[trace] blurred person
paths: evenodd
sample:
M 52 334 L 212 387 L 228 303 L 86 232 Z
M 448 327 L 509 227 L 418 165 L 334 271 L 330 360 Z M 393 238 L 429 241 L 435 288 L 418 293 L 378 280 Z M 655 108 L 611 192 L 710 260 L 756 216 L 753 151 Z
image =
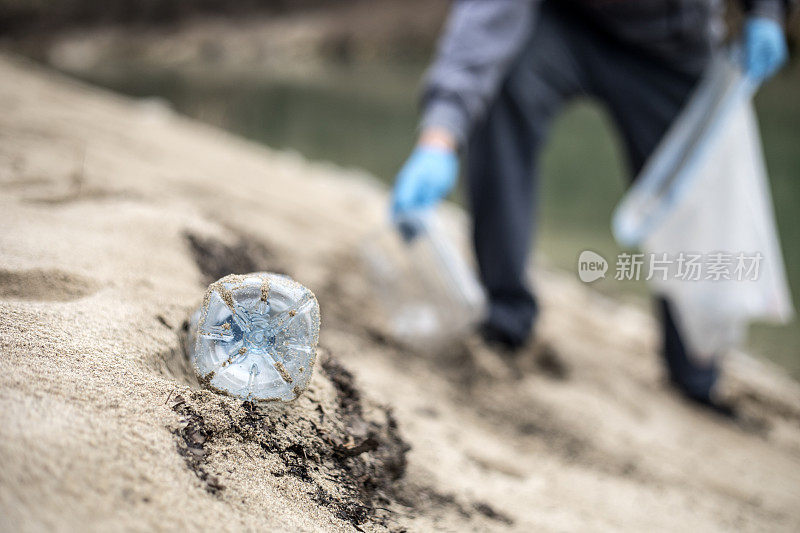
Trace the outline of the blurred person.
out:
M 606 106 L 622 137 L 631 175 L 635 177 L 681 109 L 724 37 L 723 4 L 714 0 L 463 0 L 454 2 L 423 90 L 423 111 L 418 144 L 396 178 L 392 201 L 393 216 L 434 206 L 451 191 L 457 181 L 460 149 L 465 152 L 468 195 L 473 221 L 473 240 L 481 277 L 489 299 L 488 313 L 479 330 L 485 342 L 514 355 L 530 340 L 537 312 L 537 301 L 525 277 L 535 216 L 536 174 L 541 151 L 554 117 L 572 98 L 589 95 Z M 787 49 L 783 26 L 789 2 L 782 0 L 751 0 L 743 2 L 747 16 L 742 37 L 745 74 L 760 82 L 769 77 L 787 60 Z M 719 371 L 715 362 L 701 362 L 688 353 L 668 302 L 660 298 L 658 306 L 663 329 L 662 349 L 671 383 L 688 398 L 724 414 L 731 414 L 731 409 L 714 396 Z

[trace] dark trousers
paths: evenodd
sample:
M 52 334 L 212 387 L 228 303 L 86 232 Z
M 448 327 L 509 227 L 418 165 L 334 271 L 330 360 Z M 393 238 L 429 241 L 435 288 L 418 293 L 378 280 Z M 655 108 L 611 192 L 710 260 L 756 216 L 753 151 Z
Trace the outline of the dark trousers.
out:
M 537 311 L 537 303 L 526 278 L 529 250 L 535 219 L 536 173 L 541 148 L 553 118 L 565 103 L 578 96 L 589 96 L 606 105 L 622 136 L 631 172 L 635 176 L 680 110 L 701 75 L 696 57 L 672 61 L 648 56 L 636 47 L 621 43 L 568 12 L 559 11 L 554 2 L 544 2 L 529 43 L 513 65 L 487 115 L 471 132 L 467 155 L 469 194 L 474 224 L 474 243 L 482 281 L 488 293 L 490 303 L 487 324 L 514 343 L 523 343 L 530 334 Z M 692 396 L 707 397 L 717 377 L 717 367 L 696 363 L 687 353 L 667 302 L 658 301 L 664 334 L 663 349 L 670 377 L 675 384 Z

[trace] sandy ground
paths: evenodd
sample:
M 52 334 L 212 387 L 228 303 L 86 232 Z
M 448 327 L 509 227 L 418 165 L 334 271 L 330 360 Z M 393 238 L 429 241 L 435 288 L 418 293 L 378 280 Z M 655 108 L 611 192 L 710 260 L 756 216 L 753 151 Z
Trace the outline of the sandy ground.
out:
M 0 486 L 0 530 L 197 529 L 295 531 L 545 531 L 607 530 L 798 531 L 800 520 L 800 388 L 775 369 L 740 354 L 726 361 L 725 393 L 741 402 L 744 420 L 731 424 L 686 404 L 666 389 L 656 355 L 654 323 L 645 311 L 599 296 L 569 276 L 540 269 L 537 281 L 545 309 L 539 333 L 559 356 L 531 350 L 513 371 L 470 343 L 434 351 L 404 349 L 389 339 L 357 256 L 358 245 L 382 220 L 386 192 L 360 175 L 264 148 L 171 114 L 166 110 L 85 87 L 8 57 L 0 57 Z M 209 281 L 229 272 L 264 269 L 286 272 L 316 292 L 322 311 L 320 362 L 308 393 L 292 405 L 256 408 L 198 387 L 182 356 L 183 325 Z

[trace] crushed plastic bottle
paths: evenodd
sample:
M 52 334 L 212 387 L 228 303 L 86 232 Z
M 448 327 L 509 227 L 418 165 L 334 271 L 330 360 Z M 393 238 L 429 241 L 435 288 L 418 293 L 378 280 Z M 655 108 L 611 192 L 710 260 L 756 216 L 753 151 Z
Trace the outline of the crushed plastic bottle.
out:
M 311 291 L 288 277 L 271 273 L 259 272 L 243 275 L 228 275 L 210 285 L 206 292 L 202 305 L 194 315 L 190 326 L 188 348 L 190 357 L 201 383 L 220 392 L 251 401 L 293 401 L 308 387 L 315 362 L 320 323 L 320 314 L 317 300 Z

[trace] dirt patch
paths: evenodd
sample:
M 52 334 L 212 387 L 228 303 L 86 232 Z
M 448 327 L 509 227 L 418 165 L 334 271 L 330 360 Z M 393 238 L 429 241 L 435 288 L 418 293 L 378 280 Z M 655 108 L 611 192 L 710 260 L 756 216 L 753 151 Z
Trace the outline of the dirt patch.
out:
M 488 518 L 504 523 L 508 525 L 512 525 L 513 521 L 511 518 L 504 514 L 497 511 L 491 506 L 487 503 L 483 502 L 479 502 L 474 505 L 475 510 Z
M 171 430 L 178 437 L 177 448 L 187 465 L 205 485 L 209 492 L 217 494 L 225 488 L 224 474 L 214 472 L 210 456 L 233 443 L 256 443 L 266 457 L 274 458 L 281 467 L 272 471 L 274 477 L 291 476 L 309 485 L 307 495 L 317 503 L 325 506 L 338 518 L 357 526 L 369 520 L 381 521 L 377 508 L 390 502 L 395 482 L 405 474 L 406 460 L 405 455 L 410 448 L 401 435 L 394 416 L 389 408 L 372 404 L 363 398 L 355 384 L 352 375 L 332 357 L 326 356 L 321 366 L 322 372 L 317 381 L 329 381 L 330 397 L 320 400 L 303 397 L 303 401 L 286 406 L 259 405 L 211 395 L 206 391 L 193 390 L 171 399 L 172 409 L 181 415 L 179 425 Z M 213 396 L 218 401 L 208 401 Z
M 349 458 L 358 457 L 365 452 L 373 452 L 377 463 L 351 465 L 359 467 L 358 477 L 365 480 L 359 488 L 363 495 L 371 497 L 377 489 L 384 488 L 404 475 L 406 468 L 406 452 L 411 448 L 400 436 L 396 420 L 391 409 L 387 407 L 380 407 L 385 413 L 385 426 L 364 421 L 361 393 L 355 385 L 354 376 L 334 358 L 328 357 L 323 360 L 321 367 L 336 389 L 337 393 L 337 406 L 345 422 L 347 433 L 344 439 L 331 435 L 329 441 L 333 446 L 335 459 L 344 466 L 350 463 Z M 373 467 L 380 465 L 379 471 Z
M 551 344 L 544 342 L 539 342 L 533 349 L 532 359 L 539 371 L 552 378 L 558 380 L 565 380 L 569 378 L 570 373 L 570 369 L 557 350 Z
M 411 482 L 405 477 L 409 445 L 403 436 L 391 409 L 373 402 L 364 396 L 351 372 L 330 354 L 321 354 L 320 372 L 308 394 L 290 405 L 254 404 L 216 395 L 204 390 L 187 390 L 166 400 L 180 417 L 177 425 L 172 428 L 178 452 L 209 493 L 219 496 L 230 486 L 225 460 L 239 450 L 255 444 L 262 454 L 254 460 L 271 464 L 271 475 L 276 478 L 290 476 L 308 489 L 303 491 L 311 501 L 329 510 L 332 515 L 358 529 L 366 523 L 389 528 L 397 512 L 424 513 L 435 515 L 456 514 L 466 520 L 479 516 L 499 524 L 510 525 L 514 520 L 482 501 L 471 501 Z M 237 468 L 246 468 L 245 464 L 237 463 Z
M 277 261 L 275 254 L 266 246 L 256 239 L 229 229 L 233 239 L 231 243 L 227 243 L 212 237 L 205 237 L 189 232 L 185 233 L 185 237 L 190 247 L 192 256 L 204 277 L 205 283 L 209 284 L 229 274 L 245 274 L 253 272 L 266 271 L 281 274 L 287 273 Z
M 212 494 L 217 494 L 225 488 L 216 476 L 209 474 L 204 467 L 204 460 L 207 453 L 205 444 L 212 434 L 206 427 L 203 417 L 192 408 L 180 394 L 173 398 L 172 409 L 181 415 L 181 426 L 173 432 L 179 437 L 177 444 L 177 451 L 184 459 L 188 468 L 195 473 L 200 480 L 205 484 L 206 490 Z

